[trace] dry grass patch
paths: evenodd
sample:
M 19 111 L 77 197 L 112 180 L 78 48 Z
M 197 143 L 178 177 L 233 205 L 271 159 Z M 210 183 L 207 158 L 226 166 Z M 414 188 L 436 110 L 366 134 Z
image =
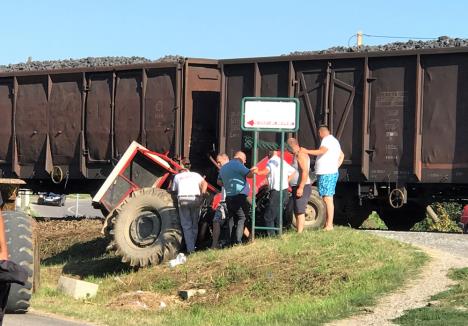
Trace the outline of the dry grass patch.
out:
M 100 237 L 100 233 L 102 226 L 102 220 L 86 219 L 82 220 L 60 220 L 42 221 L 37 223 L 37 231 L 40 238 L 40 255 L 42 260 L 46 260 L 69 249 L 73 245 L 79 243 L 84 243 Z

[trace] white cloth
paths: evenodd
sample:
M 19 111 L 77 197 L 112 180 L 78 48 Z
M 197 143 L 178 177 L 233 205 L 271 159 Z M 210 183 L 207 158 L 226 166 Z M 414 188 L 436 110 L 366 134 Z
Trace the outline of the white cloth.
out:
M 224 187 L 222 187 L 221 190 L 221 200 L 219 201 L 224 202 L 225 202 L 226 198 L 226 191 Z
M 328 149 L 323 155 L 318 155 L 315 164 L 315 171 L 317 175 L 333 174 L 338 172 L 338 164 L 339 158 L 341 151 L 341 147 L 338 140 L 332 135 L 328 135 L 322 139 L 320 147 L 325 147 Z
M 280 170 L 281 158 L 275 154 L 268 162 L 266 167 L 269 171 L 268 177 L 268 181 L 271 189 L 278 191 L 283 190 L 288 188 L 288 177 L 297 171 L 283 159 L 283 178 L 282 189 L 280 189 Z
M 176 192 L 178 197 L 200 196 L 200 185 L 203 180 L 200 174 L 195 172 L 185 171 L 174 176 L 172 186 L 172 190 Z

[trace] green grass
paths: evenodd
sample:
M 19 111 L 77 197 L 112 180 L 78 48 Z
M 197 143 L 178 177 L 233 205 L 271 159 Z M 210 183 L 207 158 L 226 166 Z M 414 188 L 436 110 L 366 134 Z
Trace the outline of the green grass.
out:
M 438 294 L 431 299 L 435 302 L 425 307 L 408 311 L 402 316 L 395 320 L 398 324 L 405 325 L 467 325 L 468 321 L 468 267 L 466 268 L 452 270 L 449 276 L 453 279 L 458 281 L 458 284 L 446 291 Z
M 347 228 L 338 228 L 332 232 L 307 232 L 303 234 L 287 233 L 280 239 L 258 239 L 255 243 L 223 250 L 200 252 L 190 256 L 187 263 L 171 269 L 165 264 L 136 271 L 128 268 L 118 262 L 118 258 L 107 255 L 97 248 L 95 257 L 78 253 L 76 244 L 68 251 L 47 259 L 44 263 L 42 273 L 42 287 L 33 299 L 33 308 L 109 325 L 290 325 L 313 325 L 348 316 L 374 303 L 377 297 L 400 286 L 408 277 L 414 276 L 428 258 L 423 252 L 404 244 Z M 100 284 L 97 297 L 87 300 L 72 300 L 54 291 L 59 276 L 63 271 Z M 144 295 L 155 295 L 150 303 L 157 304 L 146 310 L 130 310 L 120 308 L 114 304 L 122 295 L 135 293 L 139 290 L 144 291 Z M 178 289 L 201 288 L 208 290 L 206 295 L 192 298 L 186 303 L 175 300 Z M 166 308 L 160 311 L 158 298 L 168 304 Z

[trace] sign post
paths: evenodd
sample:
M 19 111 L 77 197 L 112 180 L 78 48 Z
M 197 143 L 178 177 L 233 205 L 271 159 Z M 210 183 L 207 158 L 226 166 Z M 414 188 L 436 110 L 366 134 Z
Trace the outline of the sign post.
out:
M 280 157 L 280 200 L 279 223 L 278 227 L 264 227 L 256 226 L 256 174 L 253 178 L 252 201 L 252 241 L 255 237 L 255 229 L 272 230 L 277 230 L 281 236 L 282 232 L 283 218 L 283 173 L 284 151 L 284 137 L 286 132 L 296 132 L 299 127 L 299 117 L 300 105 L 297 98 L 282 98 L 260 97 L 244 97 L 242 101 L 241 128 L 244 131 L 254 131 L 253 158 L 253 165 L 257 165 L 257 153 L 259 132 L 276 132 L 281 134 Z

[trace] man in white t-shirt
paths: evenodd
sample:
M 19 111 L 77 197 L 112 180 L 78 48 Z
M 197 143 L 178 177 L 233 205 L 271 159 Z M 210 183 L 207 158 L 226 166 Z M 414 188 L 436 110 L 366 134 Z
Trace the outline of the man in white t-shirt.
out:
M 270 158 L 265 168 L 261 170 L 257 170 L 253 171 L 258 175 L 268 175 L 268 179 L 270 191 L 270 195 L 268 207 L 266 209 L 264 217 L 266 227 L 276 228 L 283 227 L 279 225 L 280 194 L 282 190 L 283 206 L 284 207 L 288 199 L 288 192 L 289 182 L 294 176 L 297 173 L 295 168 L 294 168 L 283 159 L 283 178 L 281 188 L 280 185 L 280 176 L 281 170 L 280 168 L 281 160 L 279 151 L 272 151 L 268 154 Z M 276 234 L 276 230 L 267 230 L 268 235 L 272 236 Z
M 326 230 L 332 230 L 333 226 L 334 208 L 333 197 L 335 193 L 336 184 L 339 176 L 338 169 L 344 161 L 344 154 L 341 149 L 339 142 L 335 137 L 331 135 L 327 126 L 321 125 L 318 130 L 321 141 L 319 149 L 313 150 L 308 150 L 301 147 L 301 151 L 310 155 L 317 156 L 315 164 L 315 172 L 317 177 L 319 193 L 325 202 L 327 214 L 326 222 L 324 228 Z
M 173 177 L 172 189 L 177 195 L 177 196 L 180 219 L 188 254 L 195 251 L 195 243 L 197 238 L 201 199 L 201 194 L 205 193 L 207 189 L 207 183 L 199 173 L 189 171 L 189 163 L 186 162 L 182 171 Z

